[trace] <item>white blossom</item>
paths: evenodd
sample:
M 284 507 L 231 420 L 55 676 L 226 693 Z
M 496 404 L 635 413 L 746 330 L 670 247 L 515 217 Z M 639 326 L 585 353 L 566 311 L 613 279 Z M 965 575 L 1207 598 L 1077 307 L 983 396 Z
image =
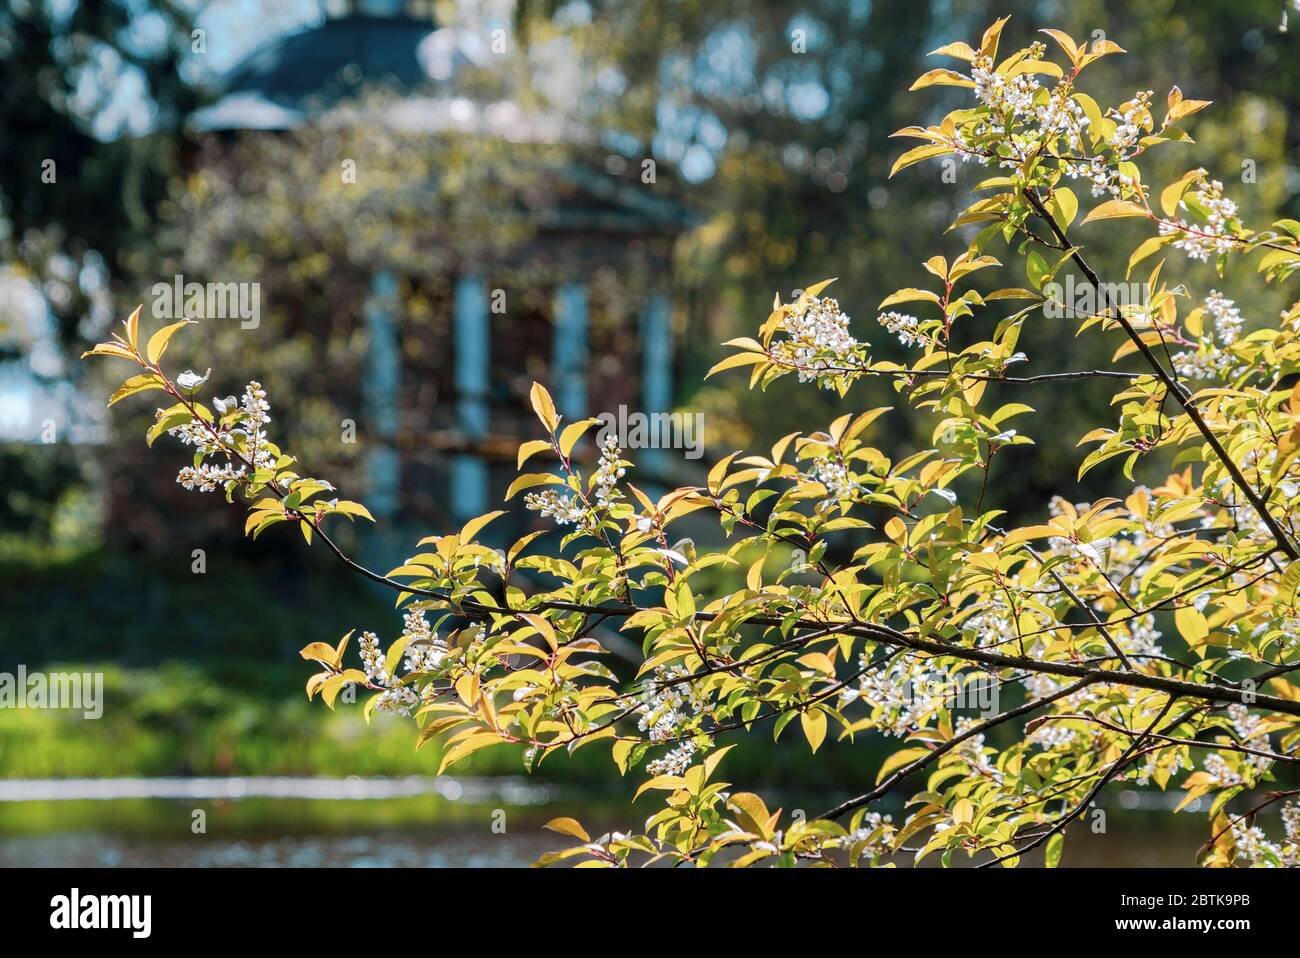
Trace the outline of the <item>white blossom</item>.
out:
M 196 373 L 192 370 L 187 370 L 176 376 L 176 383 L 177 387 L 188 392 L 193 392 L 203 385 L 211 375 L 211 368 L 201 375 Z
M 1173 244 L 1175 248 L 1185 251 L 1190 259 L 1205 262 L 1212 256 L 1232 250 L 1237 245 L 1228 223 L 1237 217 L 1237 205 L 1223 195 L 1223 184 L 1216 180 L 1191 194 L 1207 212 L 1207 221 L 1203 224 L 1192 225 L 1182 218 L 1175 220 L 1161 220 L 1159 227 L 1159 235 L 1174 235 L 1179 237 Z M 1186 209 L 1185 200 L 1179 204 Z
M 790 337 L 771 344 L 771 355 L 777 361 L 797 368 L 799 382 L 818 381 L 825 389 L 834 387 L 833 377 L 851 358 L 858 343 L 848 331 L 849 317 L 841 311 L 835 298 L 810 297 L 785 316 L 782 328 Z

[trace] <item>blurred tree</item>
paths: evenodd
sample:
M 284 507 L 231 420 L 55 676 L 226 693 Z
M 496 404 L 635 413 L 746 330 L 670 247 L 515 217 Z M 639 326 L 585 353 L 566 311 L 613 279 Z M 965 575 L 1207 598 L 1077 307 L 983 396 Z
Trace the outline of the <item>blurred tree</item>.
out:
M 786 294 L 827 272 L 840 276 L 834 292 L 884 358 L 900 358 L 903 350 L 875 328 L 873 307 L 893 280 L 922 277 L 918 224 L 944 223 L 979 172 L 931 162 L 906 183 L 890 183 L 887 168 L 902 147 L 888 136 L 907 121 L 901 95 L 931 49 L 989 19 L 987 2 L 911 3 L 900 0 L 757 0 L 743 4 L 682 0 L 518 0 L 513 6 L 516 45 L 495 67 L 511 76 L 513 96 L 527 95 L 580 127 L 597 147 L 633 170 L 646 158 L 677 166 L 712 219 L 680 248 L 676 277 L 686 288 L 679 400 L 706 412 L 712 442 L 732 446 L 771 439 L 804 423 L 831 419 L 836 403 L 780 384 L 742 416 L 735 383 L 700 385 L 700 375 L 718 353 L 716 345 L 766 313 L 773 290 Z M 356 263 L 367 228 L 309 202 L 284 205 L 305 215 L 303 222 L 259 221 L 253 205 L 224 220 L 207 185 L 185 178 L 197 162 L 179 128 L 200 95 L 180 79 L 191 23 L 185 8 L 163 3 L 143 12 L 130 2 L 95 4 L 14 4 L 0 15 L 0 62 L 5 128 L 22 131 L 30 148 L 0 156 L 0 184 L 14 207 L 5 260 L 22 260 L 53 280 L 62 339 L 75 338 L 77 323 L 110 315 L 106 304 L 88 310 L 80 279 L 95 276 L 96 250 L 115 250 L 103 267 L 114 278 L 126 269 L 133 302 L 165 271 L 189 258 L 209 268 L 225 248 L 241 277 L 268 265 L 303 282 L 297 315 L 319 311 L 319 303 L 361 302 L 357 276 L 338 268 L 340 253 Z M 1274 0 L 1180 4 L 1162 0 L 1137 7 L 1098 0 L 1014 0 L 1008 34 L 1021 41 L 1048 24 L 1090 37 L 1099 23 L 1118 24 L 1133 55 L 1110 63 L 1098 81 L 1115 94 L 1138 82 L 1165 90 L 1178 75 L 1204 85 L 1187 93 L 1227 102 L 1194 131 L 1201 142 L 1192 157 L 1225 178 L 1252 174 L 1238 200 L 1253 219 L 1293 210 L 1299 86 L 1294 29 L 1280 33 L 1282 5 Z M 1042 446 L 1009 454 L 1022 483 L 1010 493 L 1017 507 L 1035 508 L 1073 449 Z M 1104 347 L 1081 345 L 1040 323 L 1024 333 L 1031 354 L 1069 366 L 1104 361 Z M 1100 392 L 1042 390 L 1027 399 L 1064 426 L 1101 413 L 1106 398 Z M 437 22 L 483 31 L 498 7 L 435 3 Z M 395 168 L 390 200 L 419 209 L 418 168 L 405 177 Z M 195 223 L 197 234 L 156 236 L 150 225 L 165 194 L 170 224 Z M 297 347 L 284 372 L 306 388 L 310 352 Z M 435 299 L 408 288 L 408 306 L 425 317 L 442 310 Z M 1241 295 L 1247 315 L 1276 307 L 1265 290 Z M 40 157 L 54 158 L 65 190 L 40 183 Z M 393 250 L 395 256 L 425 229 L 410 215 Z M 302 186 L 294 172 L 263 194 L 288 196 Z M 83 216 L 87 196 L 104 197 L 104 215 Z M 257 163 L 292 166 L 293 157 L 267 154 Z M 265 184 L 276 178 L 270 167 L 246 175 Z M 234 196 L 246 185 L 232 174 L 223 183 Z M 632 296 L 617 280 L 605 285 L 612 295 Z M 472 233 L 487 240 L 500 236 L 495 226 Z M 74 251 L 70 261 L 51 265 L 64 247 Z M 873 402 L 895 398 L 877 383 Z M 1097 252 L 1108 272 L 1123 267 Z M 329 218 L 349 228 L 321 231 Z M 1205 283 L 1233 285 L 1205 271 Z M 948 239 L 954 251 L 968 238 L 960 234 Z
M 9 140 L 22 148 L 0 151 L 0 213 L 6 221 L 0 231 L 3 261 L 17 264 L 43 286 L 61 343 L 76 345 L 101 334 L 109 316 L 96 308 L 100 277 L 119 278 L 124 259 L 149 255 L 152 214 L 183 154 L 182 121 L 199 103 L 199 93 L 181 78 L 179 66 L 191 43 L 192 13 L 182 5 L 163 1 L 146 10 L 129 0 L 63 3 L 20 0 L 0 9 L 0 126 Z M 59 257 L 69 257 L 76 268 L 50 268 Z
M 680 261 L 693 291 L 689 338 L 697 344 L 679 381 L 689 390 L 720 351 L 714 346 L 766 314 L 773 290 L 784 295 L 827 274 L 840 277 L 832 290 L 855 320 L 854 333 L 877 346 L 881 358 L 901 359 L 904 351 L 874 324 L 874 306 L 889 288 L 924 278 L 918 224 L 945 224 L 982 171 L 931 160 L 904 183 L 889 182 L 887 169 L 904 148 L 888 135 L 909 121 L 902 95 L 929 51 L 990 18 L 989 3 L 752 3 L 744 5 L 645 2 L 598 4 L 586 37 L 628 80 L 611 127 L 639 132 L 643 146 L 682 160 L 684 172 L 702 181 L 714 219 L 687 242 Z M 1097 79 L 1105 93 L 1121 101 L 1139 83 L 1162 97 L 1174 83 L 1197 79 L 1186 95 L 1226 101 L 1193 130 L 1199 144 L 1180 158 L 1157 161 L 1158 178 L 1183 172 L 1165 164 L 1200 163 L 1233 186 L 1244 213 L 1259 221 L 1295 211 L 1300 86 L 1294 49 L 1297 29 L 1281 32 L 1283 4 L 1265 1 L 1131 4 L 1018 0 L 997 8 L 1013 15 L 1006 35 L 1027 43 L 1040 27 L 1054 26 L 1092 39 L 1102 23 L 1122 32 L 1131 56 L 1111 60 Z M 831 420 L 839 403 L 780 383 L 741 413 L 740 385 L 723 381 L 679 397 L 708 414 L 710 441 L 730 448 L 777 437 L 809 422 Z M 1079 453 L 1046 437 L 1046 445 L 1010 450 L 1005 462 L 1018 479 L 993 494 L 1014 511 L 1039 509 Z M 1026 352 L 1040 358 L 1034 372 L 1105 363 L 1113 344 L 1081 342 L 1040 321 L 1024 333 Z M 1068 436 L 1107 410 L 1104 391 L 1036 389 L 1022 395 Z M 1270 317 L 1284 304 L 1272 291 L 1202 268 L 1197 281 L 1237 296 L 1246 316 Z M 1093 255 L 1109 276 L 1123 273 L 1124 262 L 1102 249 Z M 896 399 L 886 383 L 858 385 L 882 405 Z M 1092 498 L 1106 474 L 1072 489 L 1077 498 Z M 958 93 L 937 98 L 934 118 L 958 102 Z M 953 254 L 969 240 L 974 228 L 947 238 Z M 549 5 L 561 17 L 567 5 Z

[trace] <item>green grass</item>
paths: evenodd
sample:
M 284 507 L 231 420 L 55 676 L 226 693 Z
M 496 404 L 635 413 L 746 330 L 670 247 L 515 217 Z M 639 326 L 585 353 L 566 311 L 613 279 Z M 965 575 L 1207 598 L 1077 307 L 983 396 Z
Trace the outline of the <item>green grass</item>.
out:
M 401 621 L 389 597 L 334 565 L 209 544 L 207 573 L 192 574 L 187 549 L 173 560 L 145 553 L 47 545 L 11 538 L 0 541 L 0 671 L 13 671 L 19 662 L 32 669 L 104 672 L 104 716 L 88 722 L 79 713 L 0 709 L 0 778 L 207 775 L 388 775 L 436 773 L 440 759 L 436 743 L 416 752 L 413 723 L 382 714 L 368 727 L 360 717 L 360 704 L 339 704 L 337 713 L 305 698 L 304 683 L 312 670 L 297 653 L 309 641 L 332 641 L 351 628 L 374 628 L 386 641 L 396 637 Z M 854 743 L 827 743 L 816 757 L 809 754 L 794 723 L 779 746 L 772 745 L 769 723 L 742 739 L 723 769 L 730 780 L 751 787 L 768 781 L 827 792 L 868 785 L 889 746 L 875 735 Z M 631 791 L 632 783 L 620 783 L 606 746 L 598 744 L 569 756 L 553 755 L 535 774 L 542 779 L 604 783 Z M 521 749 L 503 747 L 479 752 L 453 771 L 473 775 L 522 774 Z

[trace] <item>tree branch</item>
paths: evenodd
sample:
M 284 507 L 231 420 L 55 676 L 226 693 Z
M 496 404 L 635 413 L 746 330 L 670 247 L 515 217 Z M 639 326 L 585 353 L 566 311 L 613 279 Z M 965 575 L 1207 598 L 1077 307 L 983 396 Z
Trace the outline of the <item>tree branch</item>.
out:
M 1281 526 L 1268 510 L 1266 502 L 1250 484 L 1199 411 L 1185 387 L 1174 378 L 1120 310 L 1116 310 L 1113 318 L 1123 329 L 1166 388 L 1172 394 L 1209 445 L 1228 473 L 1273 535 L 1282 551 L 1292 560 L 1300 558 L 1300 553 L 1291 542 Z M 1033 190 L 1024 190 L 1023 194 L 1039 216 L 1044 219 L 1061 242 L 1072 249 L 1071 257 L 1100 294 L 1104 288 L 1097 274 L 1082 256 L 1078 248 L 1072 247 L 1065 232 Z

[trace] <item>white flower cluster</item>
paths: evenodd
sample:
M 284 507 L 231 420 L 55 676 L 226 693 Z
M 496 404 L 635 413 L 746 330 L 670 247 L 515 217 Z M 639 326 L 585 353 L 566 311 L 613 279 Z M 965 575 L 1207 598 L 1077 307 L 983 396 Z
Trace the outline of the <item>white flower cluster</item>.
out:
M 1001 780 L 1000 773 L 989 763 L 989 757 L 985 747 L 985 735 L 977 734 L 963 741 L 957 748 L 957 753 L 962 756 L 975 771 L 994 780 Z M 977 719 L 967 716 L 959 717 L 954 726 L 954 734 L 959 735 L 966 732 L 977 723 Z
M 275 459 L 264 445 L 265 432 L 261 427 L 271 421 L 269 414 L 270 407 L 264 390 L 260 383 L 253 381 L 248 384 L 240 402 L 240 407 L 244 414 L 240 423 L 244 426 L 250 454 L 255 469 L 274 469 Z
M 1080 733 L 1057 722 L 1044 722 L 1026 739 L 1048 750 L 1073 743 Z M 1039 698 L 1054 694 L 1070 683 L 1064 678 L 1058 679 L 1042 673 L 1035 673 L 1022 678 L 1022 685 L 1032 697 Z M 1097 694 L 1093 689 L 1086 687 L 1057 701 L 1056 705 L 1064 712 L 1079 712 L 1084 705 L 1096 698 Z M 1097 729 L 1086 735 L 1093 738 L 1099 733 Z
M 1064 163 L 1063 170 L 1066 176 L 1071 179 L 1085 179 L 1091 182 L 1091 196 L 1100 197 L 1109 193 L 1113 197 L 1119 197 L 1124 186 L 1132 183 L 1131 178 L 1123 175 L 1102 156 L 1094 156 L 1084 160 L 1071 160 Z
M 878 321 L 885 330 L 897 336 L 903 346 L 922 346 L 929 340 L 919 331 L 919 320 L 913 316 L 892 311 L 888 311 L 878 316 Z
M 403 636 L 408 642 L 405 651 L 405 667 L 408 672 L 430 672 L 436 670 L 445 660 L 447 653 L 446 640 L 433 632 L 422 609 L 405 612 Z
M 975 83 L 975 95 L 979 102 L 1000 114 L 1015 118 L 1019 118 L 1032 112 L 1036 92 L 1041 84 L 1033 74 L 1024 73 L 1009 78 L 997 73 L 992 58 L 986 55 L 979 55 L 973 60 L 971 76 Z M 1036 42 L 1030 49 L 1028 59 L 1040 59 L 1046 51 L 1045 45 Z
M 1035 118 L 1038 122 L 1040 134 L 1049 137 L 1064 137 L 1067 149 L 1073 153 L 1081 152 L 1084 147 L 1083 132 L 1091 123 L 1082 107 L 1070 95 L 1070 85 L 1060 81 L 1052 90 L 1047 102 L 1036 109 Z
M 269 414 L 270 407 L 266 392 L 259 382 L 251 381 L 247 386 L 240 402 L 240 407 L 245 413 L 246 421 L 252 423 L 255 429 L 271 421 Z M 229 404 L 233 397 L 227 397 L 224 403 Z
M 699 697 L 689 681 L 666 684 L 689 674 L 683 666 L 668 667 L 657 668 L 636 709 L 639 729 L 647 733 L 650 743 L 664 743 L 675 739 L 682 735 L 686 726 L 707 709 L 707 703 Z M 680 775 L 690 766 L 697 748 L 693 739 L 685 738 L 663 756 L 646 764 L 646 772 L 652 776 L 665 774 Z
M 1120 197 L 1125 188 L 1133 185 L 1133 178 L 1120 171 L 1119 164 L 1131 158 L 1144 130 L 1138 121 L 1141 113 L 1148 108 L 1152 91 L 1138 92 L 1126 111 L 1110 110 L 1107 116 L 1116 122 L 1116 129 L 1107 142 L 1114 155 L 1109 158 L 1099 155 L 1065 161 L 1061 168 L 1069 179 L 1084 179 L 1091 182 L 1091 196 L 1100 197 L 1108 194 L 1113 197 Z M 1076 125 L 1073 135 L 1068 136 L 1071 151 L 1080 151 L 1082 140 L 1078 133 L 1089 122 L 1076 101 L 1067 99 L 1068 107 Z
M 1014 625 L 1004 598 L 1001 594 L 995 594 L 983 599 L 980 604 L 980 610 L 963 622 L 962 631 L 972 639 L 972 643 L 976 648 L 998 644 L 1005 638 L 1015 635 Z
M 1189 769 L 1193 767 L 1190 761 L 1181 754 L 1176 752 L 1172 753 L 1172 758 L 1169 757 L 1171 753 L 1162 751 L 1154 751 L 1148 754 L 1142 766 L 1130 774 L 1136 784 L 1144 786 L 1148 785 L 1162 762 L 1166 763 L 1167 771 L 1171 777 L 1182 769 Z
M 1282 843 L 1269 842 L 1262 829 L 1257 826 L 1247 826 L 1244 820 L 1233 821 L 1232 831 L 1236 854 L 1253 867 L 1280 867 L 1293 868 L 1300 867 L 1300 804 L 1288 803 L 1281 809 L 1285 837 Z
M 391 686 L 393 677 L 387 670 L 386 656 L 378 648 L 378 636 L 368 631 L 362 634 L 360 642 L 360 654 L 365 672 L 370 683 L 385 688 L 374 705 L 377 709 L 396 712 L 407 717 L 419 702 L 419 696 L 413 689 L 403 686 Z
M 807 478 L 824 486 L 829 494 L 823 503 L 831 505 L 840 501 L 852 499 L 856 493 L 863 487 L 853 479 L 846 464 L 838 457 L 833 458 L 828 456 L 814 460 L 811 474 Z
M 576 497 L 564 495 L 553 489 L 549 489 L 536 493 L 530 493 L 525 496 L 525 505 L 527 509 L 538 512 L 544 517 L 553 518 L 560 526 L 572 524 L 586 527 L 588 519 L 587 512 Z
M 890 842 L 897 830 L 893 824 L 891 815 L 868 811 L 863 817 L 859 827 L 839 841 L 846 849 L 864 842 L 859 851 L 859 857 L 875 862 L 879 857 L 891 851 Z
M 239 482 L 246 474 L 246 467 L 242 465 L 237 467 L 230 463 L 219 465 L 202 463 L 196 467 L 182 467 L 177 474 L 177 482 L 189 491 L 210 492 L 215 491 L 220 487 L 224 488 L 226 483 Z
M 1269 743 L 1267 734 L 1260 731 L 1261 718 L 1243 705 L 1235 704 L 1227 707 L 1240 743 L 1255 748 L 1266 749 Z M 1244 784 L 1248 777 L 1232 767 L 1219 752 L 1211 752 L 1203 761 L 1204 770 L 1221 786 L 1228 787 Z M 1272 766 L 1272 760 L 1263 756 L 1253 755 L 1243 755 L 1244 766 L 1253 772 L 1252 779 L 1267 771 Z
M 1159 235 L 1176 235 L 1180 237 L 1173 244 L 1175 248 L 1185 251 L 1190 259 L 1206 262 L 1213 255 L 1229 251 L 1235 247 L 1236 243 L 1229 225 L 1230 221 L 1236 218 L 1238 210 L 1236 203 L 1224 196 L 1222 182 L 1215 180 L 1191 194 L 1206 212 L 1207 223 L 1194 226 L 1181 217 L 1175 221 L 1161 220 L 1159 227 Z M 1185 201 L 1179 204 L 1186 207 Z
M 395 685 L 381 693 L 375 707 L 377 709 L 394 712 L 408 718 L 414 709 L 420 704 L 420 696 L 415 690 L 408 686 Z
M 360 641 L 360 657 L 369 683 L 383 689 L 375 704 L 375 708 L 407 716 L 422 703 L 430 701 L 436 693 L 435 685 L 427 684 L 422 690 L 413 685 L 398 684 L 384 653 L 380 650 L 378 636 L 368 630 L 362 634 Z M 407 673 L 421 673 L 434 671 L 444 664 L 448 651 L 446 641 L 435 633 L 427 621 L 423 608 L 405 612 L 402 637 L 407 642 L 403 664 Z
M 838 302 L 832 298 L 814 297 L 809 298 L 797 311 L 790 312 L 783 320 L 783 328 L 790 338 L 772 343 L 770 354 L 775 361 L 796 368 L 800 382 L 818 381 L 824 388 L 833 388 L 833 383 L 830 377 L 843 370 L 838 369 L 851 359 L 851 354 L 858 345 L 856 339 L 848 332 L 849 317 L 840 310 Z
M 1027 741 L 1039 745 L 1046 750 L 1070 745 L 1077 738 L 1077 731 L 1057 722 L 1046 722 L 1037 728 L 1028 736 Z
M 210 426 L 196 419 L 171 428 L 167 432 L 205 457 L 216 454 L 230 455 L 236 440 L 243 438 L 247 444 L 247 456 L 256 470 L 275 468 L 276 458 L 265 446 L 263 425 L 270 422 L 268 396 L 259 382 L 251 381 L 239 401 L 233 396 L 215 399 L 213 404 L 221 418 L 237 412 L 231 423 L 215 423 Z M 210 492 L 222 487 L 227 488 L 247 477 L 247 466 L 230 463 L 221 466 L 204 463 L 180 469 L 176 480 L 187 490 Z M 208 378 L 187 371 L 176 378 L 178 383 L 192 392 Z
M 651 761 L 646 764 L 646 773 L 651 776 L 666 775 L 681 775 L 691 766 L 697 748 L 693 739 L 688 739 L 683 741 L 660 758 Z
M 1085 143 L 1084 134 L 1091 122 L 1080 104 L 1071 97 L 1072 84 L 1064 77 L 1044 96 L 1040 94 L 1040 82 L 1032 73 L 1025 73 L 1009 78 L 997 74 L 992 58 L 978 55 L 971 66 L 976 99 L 994 113 L 953 138 L 952 144 L 964 160 L 976 159 L 987 165 L 995 158 L 969 142 L 994 137 L 1006 152 L 999 155 L 999 166 L 1015 168 L 1043 147 L 1063 140 L 1066 154 L 1081 154 Z M 1063 159 L 1063 170 L 1073 178 L 1083 175 L 1094 181 L 1094 196 L 1110 191 L 1118 195 L 1120 182 L 1127 182 L 1099 156 L 1090 160 Z M 1041 59 L 1046 51 L 1044 45 L 1036 43 L 1030 49 L 1026 60 Z
M 611 434 L 606 437 L 601 452 L 598 467 L 594 479 L 595 500 L 599 507 L 608 507 L 615 499 L 622 498 L 617 489 L 617 481 L 626 474 L 621 461 L 621 450 L 616 436 Z
M 1108 144 L 1115 152 L 1116 162 L 1124 161 L 1130 157 L 1142 134 L 1142 127 L 1139 123 L 1139 116 L 1148 110 L 1154 92 L 1149 90 L 1137 93 L 1124 112 L 1112 109 L 1107 114 L 1116 122 L 1116 130 L 1108 140 Z
M 377 635 L 369 630 L 361 635 L 359 652 L 363 665 L 363 669 L 369 681 L 377 685 L 386 686 L 389 680 L 384 653 L 379 648 Z
M 1244 744 L 1263 750 L 1269 748 L 1269 739 L 1267 733 L 1261 731 L 1262 719 L 1259 715 L 1251 712 L 1244 704 L 1233 704 L 1227 708 L 1240 741 Z M 1245 760 L 1250 767 L 1260 773 L 1267 771 L 1274 762 L 1270 759 L 1262 756 L 1248 755 Z
M 607 509 L 622 496 L 616 484 L 626 474 L 617 438 L 611 434 L 604 439 L 592 487 L 595 503 L 589 507 L 580 496 L 565 494 L 553 488 L 525 495 L 525 507 L 546 517 L 553 518 L 558 525 L 574 525 L 587 531 L 595 531 L 602 517 L 600 510 Z
M 216 435 L 199 421 L 191 421 L 168 429 L 168 434 L 180 440 L 184 445 L 193 447 L 196 452 L 208 455 L 221 450 L 224 443 L 228 442 L 232 435 L 229 429 L 218 426 L 214 427 Z M 164 410 L 160 408 L 156 410 L 155 418 L 161 420 Z
M 1205 312 L 1214 319 L 1202 339 L 1200 349 L 1181 351 L 1172 357 L 1174 369 L 1181 376 L 1200 379 L 1215 379 L 1233 375 L 1237 361 L 1227 349 L 1239 340 L 1244 321 L 1234 302 L 1216 290 L 1211 290 L 1203 303 Z
M 858 680 L 858 689 L 845 689 L 840 696 L 842 706 L 859 698 L 873 709 L 876 727 L 885 734 L 901 737 L 916 729 L 924 726 L 935 711 L 944 705 L 944 691 L 926 672 L 926 662 L 913 656 L 898 656 L 886 668 L 866 671 Z M 859 655 L 858 664 L 865 669 L 870 661 L 866 652 Z
M 1204 308 L 1215 318 L 1215 332 L 1219 343 L 1226 346 L 1235 343 L 1239 337 L 1244 321 L 1233 300 L 1229 300 L 1217 290 L 1211 290 L 1204 302 Z
M 1145 615 L 1122 624 L 1118 624 L 1110 630 L 1120 648 L 1128 655 L 1136 658 L 1160 656 L 1164 654 L 1160 642 L 1162 635 L 1156 628 L 1154 615 Z

